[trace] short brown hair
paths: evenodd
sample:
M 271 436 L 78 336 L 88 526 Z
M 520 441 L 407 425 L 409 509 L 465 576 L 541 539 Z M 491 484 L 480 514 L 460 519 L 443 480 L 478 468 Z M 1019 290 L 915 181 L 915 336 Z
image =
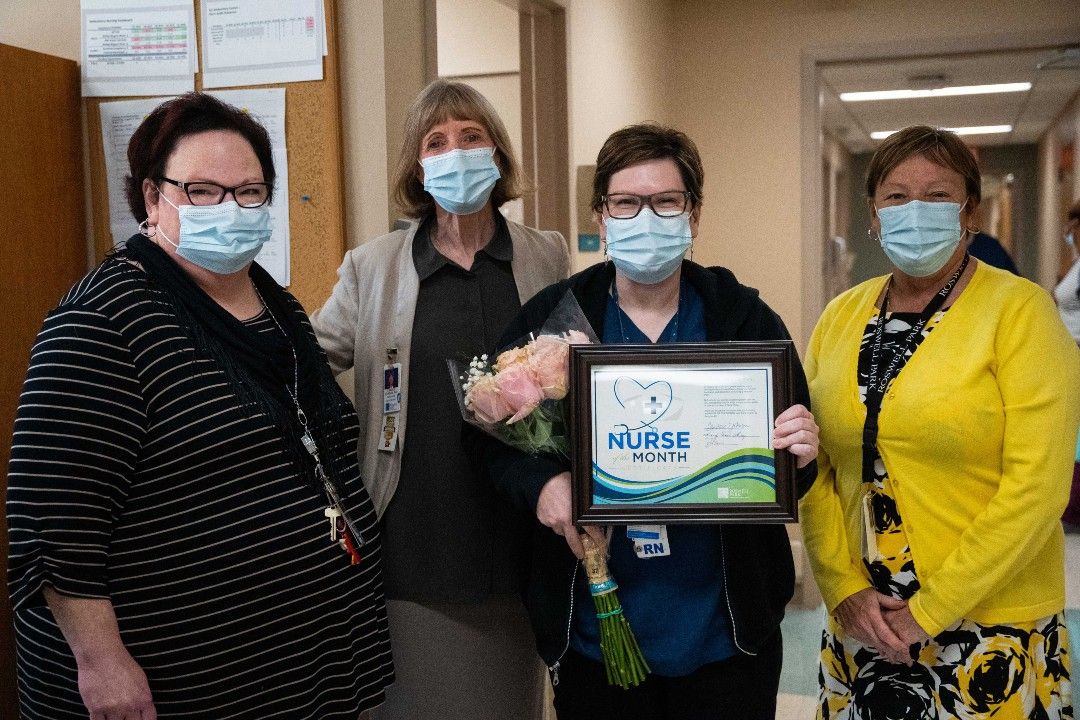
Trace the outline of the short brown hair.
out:
M 496 209 L 507 201 L 520 198 L 528 188 L 528 183 L 519 163 L 513 154 L 509 136 L 504 124 L 489 101 L 476 89 L 461 82 L 437 79 L 420 92 L 407 113 L 403 142 L 393 181 L 392 195 L 395 202 L 412 217 L 425 217 L 434 211 L 435 202 L 418 177 L 417 165 L 421 144 L 425 135 L 436 125 L 451 119 L 476 121 L 484 126 L 495 145 L 495 161 L 499 168 L 501 176 L 492 190 L 491 200 Z
M 692 203 L 697 207 L 703 199 L 703 170 L 700 155 L 693 141 L 683 132 L 654 123 L 641 123 L 622 128 L 609 136 L 598 153 L 594 178 L 591 206 L 594 211 L 600 212 L 612 175 L 627 167 L 652 160 L 670 159 L 676 164 Z
M 156 186 L 164 174 L 167 163 L 178 142 L 184 137 L 212 130 L 224 130 L 237 133 L 249 142 L 261 166 L 264 181 L 273 188 L 275 173 L 269 136 L 265 128 L 247 113 L 212 96 L 201 92 L 191 92 L 161 103 L 143 120 L 130 139 L 127 152 L 130 173 L 125 179 L 125 191 L 129 206 L 135 219 L 140 222 L 148 219 L 142 187 L 144 179 L 150 179 Z
M 921 125 L 908 127 L 888 136 L 876 150 L 868 166 L 866 178 L 867 198 L 873 198 L 879 185 L 892 170 L 911 157 L 919 155 L 943 167 L 954 170 L 963 177 L 967 196 L 973 198 L 977 204 L 981 199 L 981 177 L 975 157 L 970 150 L 956 134 L 947 130 Z

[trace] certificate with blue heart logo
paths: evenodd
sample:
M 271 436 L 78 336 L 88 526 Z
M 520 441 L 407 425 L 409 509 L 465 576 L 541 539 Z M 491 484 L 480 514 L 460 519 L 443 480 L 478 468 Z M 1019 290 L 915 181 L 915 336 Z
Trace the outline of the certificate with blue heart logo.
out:
M 696 343 L 658 346 L 585 346 L 574 355 L 585 359 L 572 364 L 574 398 L 573 437 L 578 445 L 588 445 L 588 458 L 575 446 L 574 484 L 588 484 L 574 495 L 580 519 L 677 520 L 693 522 L 786 520 L 795 510 L 790 507 L 787 472 L 790 456 L 772 448 L 773 421 L 790 394 L 789 343 Z M 587 483 L 580 482 L 581 467 L 586 469 Z M 587 402 L 577 395 L 588 393 Z

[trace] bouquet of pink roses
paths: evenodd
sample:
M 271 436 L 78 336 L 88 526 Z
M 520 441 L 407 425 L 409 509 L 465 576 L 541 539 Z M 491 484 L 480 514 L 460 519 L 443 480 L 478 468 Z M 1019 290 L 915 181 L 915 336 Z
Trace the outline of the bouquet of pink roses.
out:
M 506 444 L 529 453 L 549 452 L 569 458 L 570 449 L 564 400 L 569 390 L 569 349 L 572 344 L 597 344 L 598 340 L 572 293 L 568 290 L 541 329 L 498 355 L 492 364 L 486 354 L 471 358 L 467 368 L 453 360 L 448 361 L 463 418 Z M 614 591 L 618 587 L 608 572 L 603 549 L 592 544 L 587 534 L 581 534 L 587 549 L 585 564 L 601 631 L 600 645 L 609 684 L 625 688 L 638 685 L 650 671 Z
M 562 401 L 568 392 L 569 376 L 569 345 L 598 342 L 573 295 L 568 291 L 539 332 L 501 352 L 492 363 L 487 354 L 474 357 L 466 365 L 453 360 L 448 362 L 464 419 L 507 444 L 529 453 L 548 452 L 569 457 L 569 443 Z

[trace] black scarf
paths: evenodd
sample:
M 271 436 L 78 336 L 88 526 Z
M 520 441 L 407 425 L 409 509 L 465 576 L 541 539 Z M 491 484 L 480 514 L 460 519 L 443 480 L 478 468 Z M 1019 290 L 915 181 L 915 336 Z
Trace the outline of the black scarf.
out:
M 349 412 L 348 402 L 334 381 L 327 362 L 308 331 L 300 322 L 296 303 L 260 265 L 251 262 L 249 276 L 271 315 L 284 332 L 288 342 L 277 333 L 255 333 L 219 305 L 160 247 L 140 234 L 134 234 L 117 253 L 138 262 L 147 274 L 153 288 L 161 290 L 179 318 L 182 328 L 193 339 L 197 356 L 210 357 L 223 371 L 244 405 L 269 416 L 273 426 L 280 429 L 287 453 L 299 469 L 302 477 L 316 485 L 313 460 L 299 442 L 303 432 L 290 391 L 296 394 L 318 445 L 324 468 L 341 491 L 340 482 L 333 471 L 327 434 L 342 430 L 342 420 Z

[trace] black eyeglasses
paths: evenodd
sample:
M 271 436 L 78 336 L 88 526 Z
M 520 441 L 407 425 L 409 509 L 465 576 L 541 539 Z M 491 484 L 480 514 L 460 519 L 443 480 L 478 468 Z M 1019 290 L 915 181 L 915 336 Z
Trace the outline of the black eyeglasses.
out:
M 165 177 L 160 177 L 161 181 L 167 182 L 184 190 L 192 205 L 201 206 L 210 206 L 220 204 L 227 194 L 232 194 L 238 205 L 245 208 L 257 208 L 267 203 L 270 198 L 272 186 L 266 183 L 249 183 L 234 187 L 226 187 L 210 182 L 189 182 L 179 181 Z
M 678 216 L 685 212 L 690 205 L 693 195 L 688 191 L 676 191 L 672 190 L 646 195 L 641 195 L 625 193 L 618 193 L 602 196 L 602 202 L 610 217 L 618 219 L 630 219 L 636 217 L 643 207 L 647 206 L 657 215 L 663 217 Z

